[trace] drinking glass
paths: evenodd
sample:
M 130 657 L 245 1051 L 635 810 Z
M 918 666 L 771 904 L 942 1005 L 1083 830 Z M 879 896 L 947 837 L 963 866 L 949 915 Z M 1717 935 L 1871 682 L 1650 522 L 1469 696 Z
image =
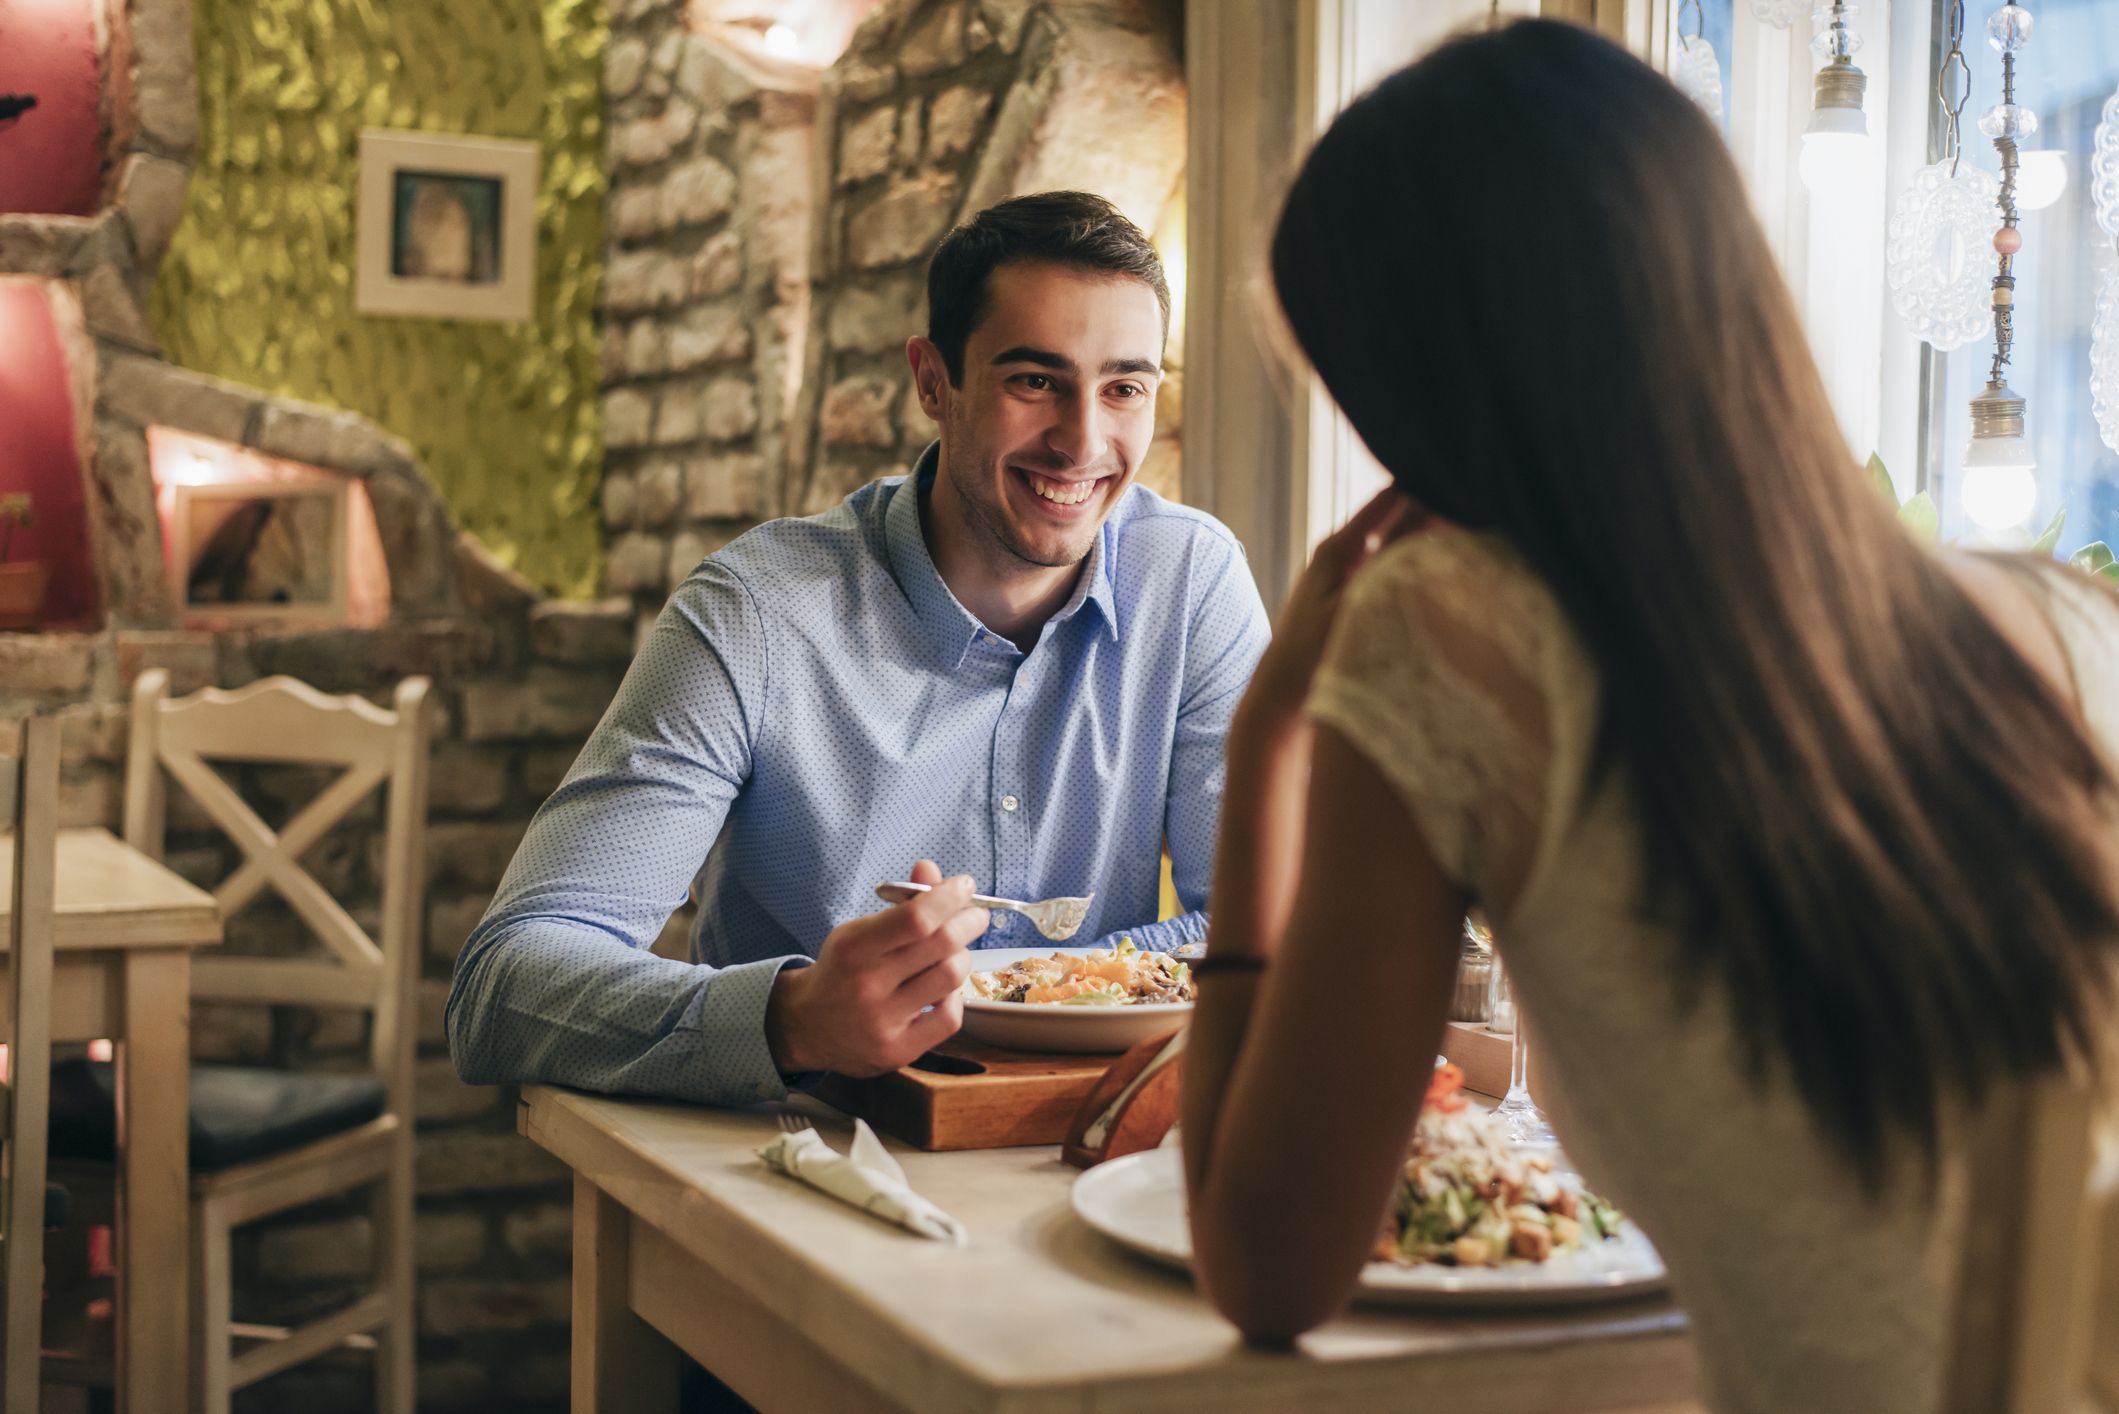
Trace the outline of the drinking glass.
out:
M 1531 1097 L 1527 1083 L 1528 1056 L 1527 1037 L 1520 1023 L 1514 988 L 1499 950 L 1495 951 L 1492 976 L 1493 994 L 1488 1030 L 1512 1036 L 1510 1079 L 1507 1094 L 1492 1113 L 1502 1124 L 1510 1142 L 1522 1147 L 1556 1147 L 1558 1140 L 1548 1121 Z

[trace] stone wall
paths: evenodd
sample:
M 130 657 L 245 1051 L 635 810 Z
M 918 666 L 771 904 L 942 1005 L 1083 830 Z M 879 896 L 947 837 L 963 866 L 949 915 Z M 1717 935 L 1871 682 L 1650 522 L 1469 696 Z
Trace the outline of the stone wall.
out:
M 600 506 L 611 541 L 605 572 L 609 593 L 638 596 L 649 613 L 702 557 L 766 514 L 771 469 L 783 460 L 789 401 L 785 391 L 807 317 L 808 179 L 816 103 L 816 73 L 800 65 L 771 63 L 687 25 L 682 6 L 667 0 L 615 4 L 606 67 L 608 158 L 612 171 L 603 336 L 606 467 Z
M 1166 246 L 1182 202 L 1186 142 L 1184 89 L 1173 6 L 1147 3 L 893 0 L 869 17 L 823 83 L 811 261 L 812 309 L 795 425 L 778 505 L 790 514 L 821 511 L 873 477 L 901 473 L 934 435 L 919 407 L 902 350 L 906 336 L 925 328 L 925 266 L 936 244 L 953 224 L 1010 195 L 1073 187 L 1106 196 Z M 1167 353 L 1173 376 L 1158 399 L 1158 441 L 1142 479 L 1158 490 L 1177 493 L 1182 331 Z
M 513 1133 L 513 1093 L 458 1083 L 446 1055 L 440 1021 L 454 955 L 492 893 L 534 809 L 559 780 L 612 694 L 632 651 L 632 607 L 627 601 L 551 602 L 458 529 L 410 446 L 366 420 L 173 366 L 166 358 L 146 298 L 176 230 L 198 142 L 191 18 L 186 0 L 117 0 L 113 7 L 114 80 L 111 206 L 88 218 L 0 214 L 0 276 L 35 280 L 56 313 L 76 394 L 78 435 L 104 626 L 94 631 L 0 634 L 0 733 L 27 711 L 56 712 L 64 725 L 63 810 L 68 823 L 120 825 L 129 687 L 142 670 L 167 668 L 178 693 L 281 673 L 383 702 L 403 675 L 434 678 L 437 713 L 430 800 L 427 923 L 419 987 L 417 1117 L 419 1376 L 422 1408 L 556 1410 L 566 1405 L 569 1187 L 559 1166 Z M 170 600 L 144 429 L 153 424 L 225 440 L 360 481 L 373 504 L 392 587 L 391 618 L 378 628 L 186 628 Z M 236 1245 L 236 1317 L 281 1325 L 341 1305 L 355 1286 L 369 1232 L 363 1203 L 327 1205 L 243 1230 Z M 363 1063 L 365 1018 L 344 1012 L 201 1005 L 194 1010 L 194 1051 L 202 1058 L 346 1068 Z M 369 1409 L 370 1357 L 352 1351 L 278 1376 L 237 1397 L 243 1411 Z M 378 899 L 378 813 L 372 801 L 305 858 L 356 918 L 372 922 Z M 314 949 L 302 926 L 269 896 L 228 922 L 228 952 L 280 954 Z M 171 864 L 204 885 L 221 880 L 233 858 L 172 791 Z M 306 771 L 253 769 L 239 781 L 275 824 L 322 784 Z
M 612 165 L 605 354 L 607 591 L 636 599 L 644 619 L 704 555 L 766 516 L 820 511 L 871 478 L 903 471 L 933 434 L 912 396 L 902 343 L 925 326 L 924 266 L 935 244 L 956 220 L 1008 195 L 1063 186 L 1105 193 L 1169 250 L 1181 251 L 1185 115 L 1177 5 L 1146 0 L 887 0 L 871 9 L 836 62 L 822 70 L 765 60 L 677 0 L 619 0 L 606 75 Z M 1182 397 L 1182 329 L 1174 329 L 1146 484 L 1177 493 Z

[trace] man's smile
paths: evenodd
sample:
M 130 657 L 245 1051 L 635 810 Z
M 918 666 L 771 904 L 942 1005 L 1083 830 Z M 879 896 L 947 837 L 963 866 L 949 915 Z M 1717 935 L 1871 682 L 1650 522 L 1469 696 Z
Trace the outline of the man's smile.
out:
M 1025 484 L 1032 494 L 1050 506 L 1061 509 L 1069 509 L 1086 505 L 1113 476 L 1095 477 L 1065 477 L 1032 470 L 1018 466 L 1008 466 L 1009 472 Z

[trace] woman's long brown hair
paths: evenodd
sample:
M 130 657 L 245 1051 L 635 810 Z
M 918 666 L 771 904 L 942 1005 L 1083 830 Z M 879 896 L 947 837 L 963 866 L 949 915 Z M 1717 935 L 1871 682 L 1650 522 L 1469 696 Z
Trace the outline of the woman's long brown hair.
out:
M 2119 916 L 2096 814 L 2107 771 L 2074 710 L 1964 593 L 1935 554 L 1909 538 L 1850 459 L 1797 317 L 1720 136 L 1686 97 L 1617 46 L 1573 25 L 1531 20 L 1451 43 L 1373 89 L 1344 112 L 1308 157 L 1285 205 L 1271 255 L 1277 294 L 1298 341 L 1357 430 L 1411 498 L 1453 522 L 1502 534 L 1550 585 L 1599 669 L 1602 706 L 1592 770 L 1621 773 L 1639 807 L 1648 872 L 1643 912 L 1680 924 L 1695 975 L 1719 978 L 1755 1065 L 1782 1060 L 1809 1109 L 1873 1185 L 1901 1134 L 1932 1159 L 1949 1097 L 1978 1098 L 1989 1081 L 2095 1059 L 2094 1028 L 2108 1003 Z

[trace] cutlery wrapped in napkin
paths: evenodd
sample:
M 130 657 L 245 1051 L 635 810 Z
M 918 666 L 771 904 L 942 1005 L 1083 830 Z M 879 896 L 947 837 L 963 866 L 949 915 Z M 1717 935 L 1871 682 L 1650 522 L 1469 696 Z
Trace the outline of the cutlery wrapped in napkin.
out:
M 918 1235 L 961 1246 L 967 1238 L 962 1224 L 911 1189 L 901 1167 L 865 1122 L 857 1119 L 850 1151 L 843 1156 L 829 1147 L 813 1127 L 779 1135 L 758 1154 L 769 1167 Z

